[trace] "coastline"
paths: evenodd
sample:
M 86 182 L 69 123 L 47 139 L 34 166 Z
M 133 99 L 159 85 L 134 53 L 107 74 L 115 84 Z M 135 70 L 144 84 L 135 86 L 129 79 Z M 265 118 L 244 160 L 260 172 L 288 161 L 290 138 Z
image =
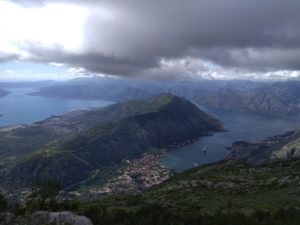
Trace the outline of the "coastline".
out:
M 123 159 L 120 164 L 103 170 L 110 171 L 109 173 L 114 173 L 113 176 L 106 181 L 101 184 L 98 184 L 97 180 L 103 180 L 102 176 L 105 176 L 100 169 L 93 174 L 91 179 L 72 191 L 67 192 L 62 195 L 67 196 L 73 198 L 87 197 L 92 199 L 103 198 L 112 195 L 120 195 L 132 193 L 140 193 L 149 188 L 155 185 L 159 184 L 175 175 L 175 171 L 168 168 L 160 163 L 168 149 L 153 149 L 153 152 L 150 151 L 143 154 L 140 157 L 128 159 Z
M 123 159 L 120 164 L 116 165 L 110 169 L 116 172 L 113 176 L 101 185 L 90 185 L 92 179 L 98 180 L 104 175 L 96 172 L 87 181 L 82 183 L 78 188 L 74 187 L 73 191 L 66 192 L 65 195 L 79 198 L 83 197 L 96 198 L 103 198 L 113 194 L 118 195 L 133 193 L 140 193 L 153 186 L 157 185 L 174 176 L 179 172 L 166 166 L 162 162 L 167 153 L 190 145 L 196 142 L 203 137 L 212 135 L 216 132 L 210 132 L 197 138 L 188 140 L 180 143 L 175 143 L 165 148 L 160 149 L 154 148 L 150 149 L 138 157 L 129 159 Z M 226 132 L 226 129 L 221 129 L 217 132 Z

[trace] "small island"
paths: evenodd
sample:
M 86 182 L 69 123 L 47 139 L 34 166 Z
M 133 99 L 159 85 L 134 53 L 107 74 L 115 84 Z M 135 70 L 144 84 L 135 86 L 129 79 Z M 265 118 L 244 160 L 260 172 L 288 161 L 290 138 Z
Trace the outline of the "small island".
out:
M 1 89 L 0 90 L 0 97 L 3 97 L 9 94 L 11 92 Z M 0 114 L 0 116 L 1 116 L 1 115 Z

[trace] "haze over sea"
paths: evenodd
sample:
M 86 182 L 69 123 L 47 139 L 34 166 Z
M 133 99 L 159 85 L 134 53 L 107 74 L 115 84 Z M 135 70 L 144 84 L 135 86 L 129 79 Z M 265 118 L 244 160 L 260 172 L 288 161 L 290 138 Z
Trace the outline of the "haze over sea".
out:
M 50 98 L 44 97 L 27 95 L 35 90 L 31 88 L 14 88 L 12 89 L 5 89 L 11 92 L 11 93 L 4 97 L 0 98 L 0 114 L 2 115 L 0 118 L 0 126 L 6 126 L 16 124 L 30 124 L 36 121 L 44 119 L 53 115 L 61 115 L 67 112 L 77 110 L 83 109 L 87 109 L 93 107 L 99 107 L 108 105 L 112 103 L 112 102 L 96 100 L 65 99 L 61 98 Z

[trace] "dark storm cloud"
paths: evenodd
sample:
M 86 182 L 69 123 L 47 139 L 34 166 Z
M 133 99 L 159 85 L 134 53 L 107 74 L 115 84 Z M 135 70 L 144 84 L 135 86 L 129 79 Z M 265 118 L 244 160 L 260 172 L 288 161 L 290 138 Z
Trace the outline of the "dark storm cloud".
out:
M 93 72 L 102 73 L 135 76 L 144 74 L 165 73 L 161 60 L 173 60 L 191 58 L 196 58 L 202 61 L 208 61 L 229 69 L 244 69 L 250 71 L 300 70 L 300 12 L 300 1 L 296 0 L 250 0 L 151 0 L 90 1 L 76 0 L 66 0 L 61 2 L 78 4 L 89 8 L 90 12 L 85 24 L 83 50 L 80 54 L 67 53 L 62 50 L 32 48 L 27 46 L 27 50 L 32 53 L 33 60 L 62 62 L 72 66 L 85 68 Z M 17 1 L 23 5 L 30 4 L 41 5 L 52 2 L 47 0 L 35 1 L 24 1 Z M 180 69 L 177 73 L 183 73 Z M 176 74 L 174 70 L 169 71 Z
M 77 54 L 67 53 L 59 49 L 47 49 L 31 45 L 26 48 L 31 54 L 31 60 L 38 62 L 59 62 L 75 67 L 81 67 L 86 69 L 93 73 L 98 73 L 118 75 L 131 75 L 135 74 L 137 75 L 140 71 L 158 66 L 156 60 L 147 59 L 143 58 L 139 58 L 121 57 L 123 58 L 116 57 L 106 56 L 98 52 L 87 52 L 83 54 Z
M 1 50 L 0 52 L 0 63 L 6 62 L 9 61 L 18 59 L 18 55 L 14 54 L 5 53 L 1 53 Z

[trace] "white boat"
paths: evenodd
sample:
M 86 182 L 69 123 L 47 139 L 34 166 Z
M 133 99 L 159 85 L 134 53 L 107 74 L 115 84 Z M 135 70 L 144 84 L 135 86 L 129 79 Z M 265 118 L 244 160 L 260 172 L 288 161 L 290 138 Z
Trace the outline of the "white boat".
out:
M 207 148 L 208 147 L 204 146 L 203 151 L 203 153 L 207 153 Z

